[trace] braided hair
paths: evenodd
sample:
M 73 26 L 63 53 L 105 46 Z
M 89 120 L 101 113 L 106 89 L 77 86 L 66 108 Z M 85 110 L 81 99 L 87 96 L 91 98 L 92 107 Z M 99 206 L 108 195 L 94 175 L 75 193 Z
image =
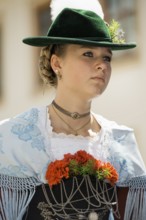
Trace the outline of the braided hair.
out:
M 57 77 L 51 66 L 50 60 L 52 55 L 55 54 L 58 56 L 63 56 L 65 52 L 65 45 L 59 44 L 54 44 L 46 47 L 44 47 L 41 49 L 39 61 L 39 72 L 40 76 L 45 84 L 50 85 L 54 87 L 58 86 L 57 85 Z

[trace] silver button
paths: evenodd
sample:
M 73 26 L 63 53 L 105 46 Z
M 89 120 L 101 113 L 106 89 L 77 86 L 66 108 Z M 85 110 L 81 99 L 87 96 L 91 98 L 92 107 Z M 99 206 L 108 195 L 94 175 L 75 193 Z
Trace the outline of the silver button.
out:
M 90 214 L 89 212 L 88 219 L 91 220 L 98 220 L 99 219 L 99 215 L 95 212 L 93 210 Z

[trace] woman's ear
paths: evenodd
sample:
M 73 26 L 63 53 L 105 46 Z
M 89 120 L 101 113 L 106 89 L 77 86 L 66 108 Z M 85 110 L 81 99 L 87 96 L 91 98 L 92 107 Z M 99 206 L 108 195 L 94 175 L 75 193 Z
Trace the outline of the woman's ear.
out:
M 61 69 L 61 60 L 57 55 L 53 54 L 51 57 L 50 64 L 54 72 L 56 72 L 56 70 L 60 71 Z

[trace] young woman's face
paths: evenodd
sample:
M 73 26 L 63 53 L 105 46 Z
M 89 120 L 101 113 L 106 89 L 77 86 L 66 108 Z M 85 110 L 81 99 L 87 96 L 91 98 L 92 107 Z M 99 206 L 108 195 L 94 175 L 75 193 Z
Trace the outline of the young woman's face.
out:
M 68 45 L 66 49 L 65 55 L 60 59 L 60 70 L 62 75 L 62 79 L 58 82 L 58 89 L 61 82 L 62 86 L 60 87 L 66 90 L 66 92 L 71 92 L 75 94 L 83 96 L 89 98 L 93 98 L 103 93 L 103 92 L 107 86 L 111 75 L 111 63 L 112 53 L 110 49 L 103 47 L 93 47 L 78 45 Z

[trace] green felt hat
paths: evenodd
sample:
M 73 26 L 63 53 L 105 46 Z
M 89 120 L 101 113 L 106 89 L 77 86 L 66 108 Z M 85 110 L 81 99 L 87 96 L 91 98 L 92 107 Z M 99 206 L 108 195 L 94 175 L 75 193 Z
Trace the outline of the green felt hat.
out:
M 113 50 L 119 50 L 130 49 L 136 47 L 136 43 L 115 43 L 112 39 L 107 25 L 102 18 L 95 13 L 91 11 L 78 9 L 64 8 L 60 13 L 54 21 L 50 27 L 46 36 L 31 37 L 23 39 L 23 43 L 33 46 L 42 47 L 47 46 L 51 44 L 74 44 L 87 45 L 105 47 L 109 47 Z

